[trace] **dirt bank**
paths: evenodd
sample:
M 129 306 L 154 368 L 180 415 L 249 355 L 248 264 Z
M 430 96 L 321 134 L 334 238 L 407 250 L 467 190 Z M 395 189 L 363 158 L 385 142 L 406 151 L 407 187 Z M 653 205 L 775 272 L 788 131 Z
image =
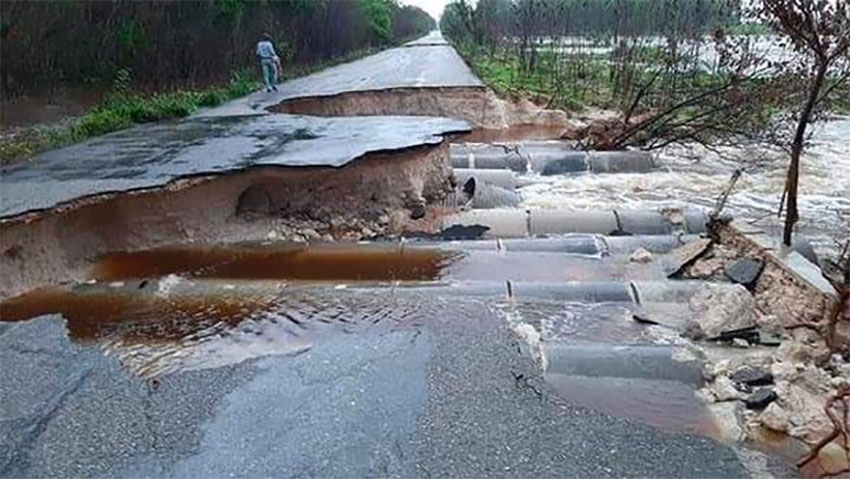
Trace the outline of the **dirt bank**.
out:
M 44 212 L 30 213 L 4 220 L 0 229 L 0 268 L 4 272 L 0 281 L 0 299 L 40 286 L 85 278 L 93 258 L 110 251 L 130 251 L 170 244 L 247 241 L 289 237 L 309 240 L 353 239 L 410 227 L 409 222 L 414 221 L 423 228 L 450 190 L 450 173 L 447 144 L 436 146 L 421 146 L 398 152 L 369 154 L 341 168 L 323 167 L 300 168 L 258 167 L 222 176 L 205 176 L 175 181 L 162 188 L 102 195 L 74 201 Z
M 451 87 L 447 88 L 396 88 L 384 90 L 349 92 L 331 96 L 304 97 L 287 100 L 267 109 L 273 112 L 325 116 L 419 115 L 448 117 L 465 119 L 475 127 L 490 129 L 501 129 L 516 125 L 529 125 L 566 128 L 572 126 L 565 113 L 561 111 L 544 109 L 527 100 L 509 101 L 498 98 L 490 89 L 476 87 Z

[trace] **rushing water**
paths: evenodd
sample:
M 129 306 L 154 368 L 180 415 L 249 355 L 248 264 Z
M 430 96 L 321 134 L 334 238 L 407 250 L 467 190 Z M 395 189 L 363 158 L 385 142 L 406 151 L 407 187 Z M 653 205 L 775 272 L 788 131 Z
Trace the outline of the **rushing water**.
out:
M 706 209 L 714 207 L 718 197 L 728 185 L 733 171 L 742 166 L 744 171 L 728 201 L 725 211 L 754 222 L 768 229 L 778 229 L 781 223 L 776 214 L 784 187 L 788 156 L 780 151 L 759 146 L 744 148 L 718 148 L 716 152 L 694 145 L 674 145 L 659 151 L 658 158 L 661 168 L 653 173 L 534 177 L 535 183 L 522 189 L 524 200 L 522 206 L 528 208 L 643 208 L 695 206 Z M 800 220 L 797 231 L 810 238 L 819 253 L 835 249 L 834 240 L 850 238 L 850 117 L 840 117 L 816 126 L 801 162 L 799 202 Z

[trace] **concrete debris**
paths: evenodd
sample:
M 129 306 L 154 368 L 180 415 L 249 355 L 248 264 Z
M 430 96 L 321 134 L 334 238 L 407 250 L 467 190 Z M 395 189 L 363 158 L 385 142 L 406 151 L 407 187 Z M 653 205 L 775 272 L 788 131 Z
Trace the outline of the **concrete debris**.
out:
M 724 375 L 716 378 L 716 380 L 709 384 L 708 388 L 718 402 L 719 401 L 740 400 L 744 399 L 745 395 L 735 387 L 733 380 Z
M 724 273 L 727 278 L 734 283 L 740 284 L 746 287 L 750 291 L 754 290 L 756 282 L 764 268 L 764 261 L 757 258 L 746 258 L 727 263 L 724 268 Z
M 693 338 L 716 337 L 727 331 L 751 327 L 755 325 L 755 303 L 751 294 L 743 287 L 739 285 L 734 288 L 729 288 L 722 285 L 707 284 L 705 288 L 694 295 L 689 304 L 697 326 L 689 326 L 688 334 Z
M 639 247 L 630 255 L 629 260 L 632 262 L 642 263 L 646 263 L 651 262 L 653 258 L 651 253 L 644 248 L 643 247 Z
M 787 432 L 790 426 L 788 414 L 778 403 L 774 402 L 766 407 L 758 417 L 758 421 L 766 427 L 774 431 L 783 432 Z
M 748 409 L 764 409 L 768 405 L 777 399 L 777 394 L 773 389 L 767 388 L 762 388 L 757 390 L 745 399 L 745 403 Z
M 546 371 L 548 367 L 548 363 L 547 358 L 541 346 L 541 335 L 532 325 L 522 322 L 513 326 L 514 331 L 520 339 L 524 342 L 523 349 L 528 348 L 528 352 L 534 362 L 541 370 Z
M 765 386 L 773 383 L 773 375 L 769 371 L 756 367 L 746 366 L 734 372 L 730 377 L 732 381 L 749 386 Z
M 666 275 L 669 277 L 677 276 L 688 266 L 707 251 L 711 244 L 711 239 L 699 238 L 671 251 L 662 258 L 662 266 Z

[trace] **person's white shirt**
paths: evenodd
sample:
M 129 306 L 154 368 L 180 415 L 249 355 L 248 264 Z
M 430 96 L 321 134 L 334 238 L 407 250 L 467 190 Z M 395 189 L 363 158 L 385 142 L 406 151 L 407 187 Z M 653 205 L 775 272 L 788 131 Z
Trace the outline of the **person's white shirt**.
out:
M 256 54 L 263 60 L 273 60 L 277 58 L 277 55 L 271 42 L 267 40 L 262 40 L 257 43 Z

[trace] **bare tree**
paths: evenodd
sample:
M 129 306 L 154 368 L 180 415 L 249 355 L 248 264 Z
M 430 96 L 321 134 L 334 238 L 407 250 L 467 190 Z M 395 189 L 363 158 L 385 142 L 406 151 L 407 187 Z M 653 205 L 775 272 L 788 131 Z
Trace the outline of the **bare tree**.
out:
M 785 207 L 785 221 L 783 235 L 783 243 L 790 246 L 794 227 L 799 218 L 797 204 L 800 157 L 804 147 L 807 126 L 812 121 L 818 106 L 847 77 L 837 74 L 834 84 L 826 87 L 832 68 L 841 60 L 845 61 L 850 45 L 850 23 L 847 0 L 762 0 L 762 14 L 775 30 L 788 38 L 795 50 L 801 56 L 799 68 L 810 80 L 805 102 L 797 119 L 797 124 L 791 147 L 791 161 L 789 165 L 784 193 Z

